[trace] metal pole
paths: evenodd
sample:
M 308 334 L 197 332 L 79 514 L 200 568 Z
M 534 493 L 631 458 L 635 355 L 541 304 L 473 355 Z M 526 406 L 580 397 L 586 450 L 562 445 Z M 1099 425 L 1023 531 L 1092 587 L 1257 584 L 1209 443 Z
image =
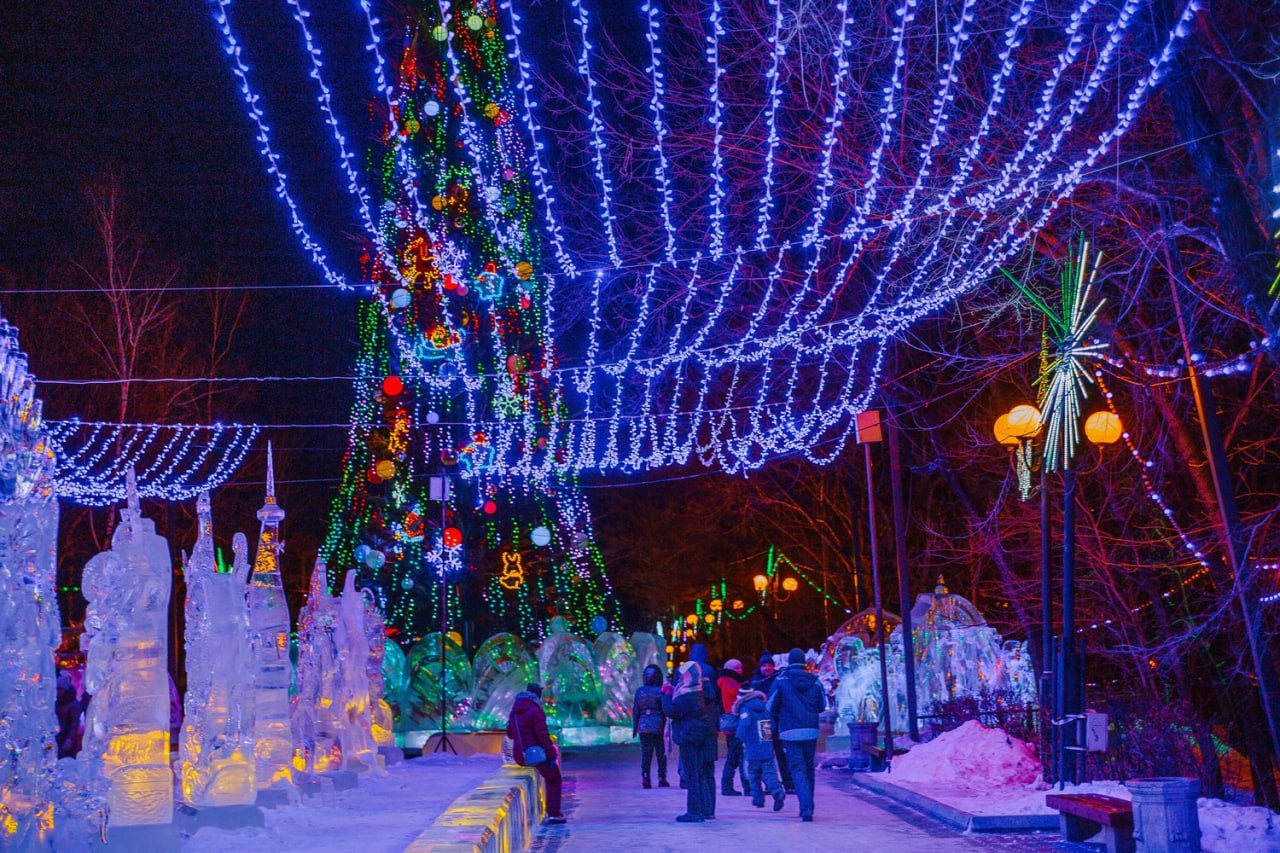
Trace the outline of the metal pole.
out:
M 908 727 L 908 734 L 913 741 L 919 742 L 917 697 L 915 678 L 913 629 L 911 615 L 912 602 L 910 596 L 906 557 L 907 551 L 907 541 L 905 522 L 907 513 L 902 486 L 897 419 L 888 428 L 895 545 L 895 556 L 900 604 L 901 627 L 903 640 L 904 664 Z
M 440 541 L 441 553 L 440 570 L 441 596 L 440 600 L 441 614 L 441 624 L 440 641 L 441 645 L 440 670 L 441 739 L 436 746 L 435 752 L 451 751 L 456 755 L 456 750 L 449 740 L 447 729 L 446 647 L 448 630 L 447 596 L 448 590 L 447 574 L 444 568 L 444 538 L 446 526 L 446 512 L 448 492 L 448 480 L 442 468 L 440 479 L 440 498 L 441 510 Z
M 873 581 L 873 589 L 882 689 L 882 718 L 884 722 L 885 738 L 885 757 L 886 770 L 890 765 L 893 752 L 893 744 L 889 697 L 887 662 L 888 644 L 884 623 L 877 545 L 874 492 L 870 443 L 864 443 L 866 471 L 869 536 Z
M 1075 650 L 1075 500 L 1076 471 L 1067 467 L 1063 472 L 1063 545 L 1061 662 L 1062 674 L 1060 685 L 1062 714 L 1059 721 L 1065 721 L 1079 713 L 1079 691 L 1075 688 L 1078 677 Z M 1074 724 L 1063 723 L 1059 725 L 1062 775 L 1071 781 L 1075 780 L 1075 761 Z
M 1041 618 L 1042 622 L 1040 656 L 1041 676 L 1040 680 L 1041 692 L 1041 709 L 1052 709 L 1052 674 L 1054 666 L 1053 644 L 1051 542 L 1049 480 L 1046 466 L 1042 458 L 1040 475 L 1041 551 L 1041 591 L 1042 599 Z

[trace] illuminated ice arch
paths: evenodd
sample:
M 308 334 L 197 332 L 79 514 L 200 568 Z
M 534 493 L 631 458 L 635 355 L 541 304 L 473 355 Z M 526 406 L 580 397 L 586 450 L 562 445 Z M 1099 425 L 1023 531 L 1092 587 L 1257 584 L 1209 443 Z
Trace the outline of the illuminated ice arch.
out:
M 672 10 L 652 1 L 642 5 L 644 62 L 606 53 L 601 6 L 571 0 L 562 54 L 529 38 L 525 4 L 499 3 L 517 91 L 499 105 L 523 129 L 547 252 L 537 276 L 548 303 L 544 339 L 555 344 L 546 374 L 560 402 L 549 418 L 492 411 L 499 376 L 479 374 L 461 346 L 443 362 L 424 363 L 392 323 L 402 363 L 418 382 L 467 394 L 467 425 L 492 437 L 498 471 L 520 475 L 655 468 L 697 459 L 732 470 L 755 467 L 774 455 L 799 453 L 820 462 L 836 456 L 848 440 L 853 415 L 871 402 L 889 340 L 986 281 L 1018 255 L 1134 123 L 1199 6 L 1192 0 L 1165 32 L 1147 34 L 1146 0 L 1052 2 L 951 0 L 936 7 L 898 0 L 882 11 L 836 0 L 826 10 L 826 56 L 799 45 L 798 6 L 771 1 L 766 19 L 749 22 L 737 4 L 708 0 Z M 344 284 L 298 217 L 222 3 L 219 19 L 272 172 L 302 240 L 330 279 Z M 453 30 L 441 34 L 479 190 L 496 181 L 484 152 L 483 110 L 459 84 Z M 369 200 L 337 124 L 302 5 L 293 0 L 350 190 L 369 224 Z M 424 168 L 410 138 L 391 133 L 407 211 Z M 379 91 L 390 106 L 398 103 L 371 2 L 364 1 Z M 370 224 L 368 240 L 394 274 L 399 246 Z M 452 24 L 467 7 L 442 1 L 427 10 Z M 578 163 L 556 168 L 551 152 L 579 151 Z M 498 223 L 497 198 L 478 193 L 485 215 Z M 447 243 L 428 213 L 416 225 Z M 540 120 L 555 111 L 554 130 Z

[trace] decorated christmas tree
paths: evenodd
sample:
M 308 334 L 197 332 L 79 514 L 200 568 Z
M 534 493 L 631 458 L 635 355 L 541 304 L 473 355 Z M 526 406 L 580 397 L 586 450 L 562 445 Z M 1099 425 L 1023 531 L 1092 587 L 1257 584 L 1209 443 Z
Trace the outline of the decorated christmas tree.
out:
M 445 8 L 427 2 L 407 21 L 396 67 L 378 70 L 385 102 L 376 105 L 381 137 L 370 158 L 383 177 L 375 227 L 379 237 L 361 259 L 374 292 L 360 307 L 356 397 L 340 492 L 334 503 L 322 556 L 336 576 L 353 566 L 378 599 L 392 636 L 407 644 L 441 628 L 441 590 L 446 591 L 449 629 L 471 628 L 474 642 L 501 629 L 540 639 L 552 617 L 565 616 L 574 632 L 592 636 L 618 624 L 588 507 L 578 483 L 539 462 L 559 452 L 561 439 L 547 426 L 561 399 L 554 378 L 547 276 L 534 217 L 527 144 L 515 122 L 516 98 L 496 2 L 484 0 Z M 533 442 L 473 426 L 478 423 L 518 424 Z

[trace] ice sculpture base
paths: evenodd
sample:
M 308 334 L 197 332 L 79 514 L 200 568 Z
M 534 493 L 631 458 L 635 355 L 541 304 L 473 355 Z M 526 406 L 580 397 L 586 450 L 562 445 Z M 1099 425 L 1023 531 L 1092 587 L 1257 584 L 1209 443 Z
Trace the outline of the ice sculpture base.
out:
M 318 775 L 332 784 L 333 791 L 343 791 L 355 788 L 358 784 L 359 774 L 351 770 L 336 770 L 334 771 L 327 771 Z
M 258 790 L 256 794 L 255 805 L 262 808 L 275 808 L 299 802 L 300 786 L 296 788 L 291 786 L 287 787 L 286 786 Z
M 378 748 L 378 753 L 382 758 L 385 766 L 390 766 L 401 763 L 405 760 L 405 755 L 403 750 L 395 746 L 382 746 Z
M 609 727 L 599 726 L 577 726 L 560 728 L 559 734 L 561 742 L 567 746 L 588 746 L 609 744 L 611 740 L 611 733 Z
M 179 851 L 181 839 L 179 828 L 176 823 L 129 826 L 112 826 L 108 823 L 105 833 L 106 845 L 95 839 L 93 849 L 115 853 L 166 853 Z
M 265 827 L 264 811 L 257 805 L 234 805 L 194 808 L 184 805 L 178 805 L 175 809 L 175 822 L 185 836 L 193 835 L 200 829 L 208 827 L 232 830 L 248 827 Z

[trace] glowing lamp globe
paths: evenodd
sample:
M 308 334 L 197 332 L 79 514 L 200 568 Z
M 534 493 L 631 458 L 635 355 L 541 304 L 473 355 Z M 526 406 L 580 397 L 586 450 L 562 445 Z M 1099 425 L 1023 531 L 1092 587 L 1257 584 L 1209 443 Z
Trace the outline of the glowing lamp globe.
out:
M 715 616 L 711 613 L 707 613 L 704 617 L 704 621 L 708 624 L 713 624 L 715 621 Z
M 724 602 L 720 599 L 712 599 L 709 603 L 710 610 L 714 612 L 719 612 L 723 609 Z
M 756 591 L 763 594 L 766 589 L 768 584 L 768 579 L 764 574 L 759 574 L 753 577 L 753 584 Z
M 1014 435 L 1009 425 L 1009 416 L 1007 413 L 999 416 L 996 420 L 993 427 L 993 431 L 996 441 L 1002 445 L 1013 446 L 1019 444 L 1019 438 Z
M 379 461 L 375 467 L 375 471 L 378 477 L 384 480 L 388 480 L 394 477 L 396 470 L 395 463 L 391 460 L 385 459 Z
M 782 585 L 783 589 L 788 592 L 795 592 L 798 588 L 798 581 L 792 577 L 783 578 Z
M 1042 417 L 1040 412 L 1035 406 L 1028 404 L 1022 404 L 1012 408 L 1007 416 L 1007 426 L 1010 433 L 1016 439 L 1029 439 L 1039 433 L 1042 423 Z
M 530 539 L 533 544 L 538 547 L 545 547 L 551 542 L 551 533 L 547 527 L 539 526 L 533 529 L 530 534 Z
M 398 376 L 390 375 L 385 378 L 382 383 L 382 390 L 384 394 L 390 397 L 395 397 L 402 393 L 404 389 L 403 382 Z
M 1090 415 L 1085 421 L 1085 435 L 1093 443 L 1097 445 L 1111 444 L 1119 440 L 1123 433 L 1123 428 L 1120 418 L 1115 414 L 1109 411 L 1099 411 Z
M 695 614 L 689 614 L 686 618 L 686 624 L 692 626 L 698 624 L 698 616 Z
M 732 609 L 736 611 L 744 609 L 745 605 L 744 601 L 740 599 L 735 599 L 732 604 Z
M 458 548 L 462 543 L 462 533 L 457 527 L 446 527 L 442 536 L 445 547 L 450 548 Z
M 665 650 L 668 655 L 672 654 L 675 650 L 674 645 L 670 644 L 665 645 Z

